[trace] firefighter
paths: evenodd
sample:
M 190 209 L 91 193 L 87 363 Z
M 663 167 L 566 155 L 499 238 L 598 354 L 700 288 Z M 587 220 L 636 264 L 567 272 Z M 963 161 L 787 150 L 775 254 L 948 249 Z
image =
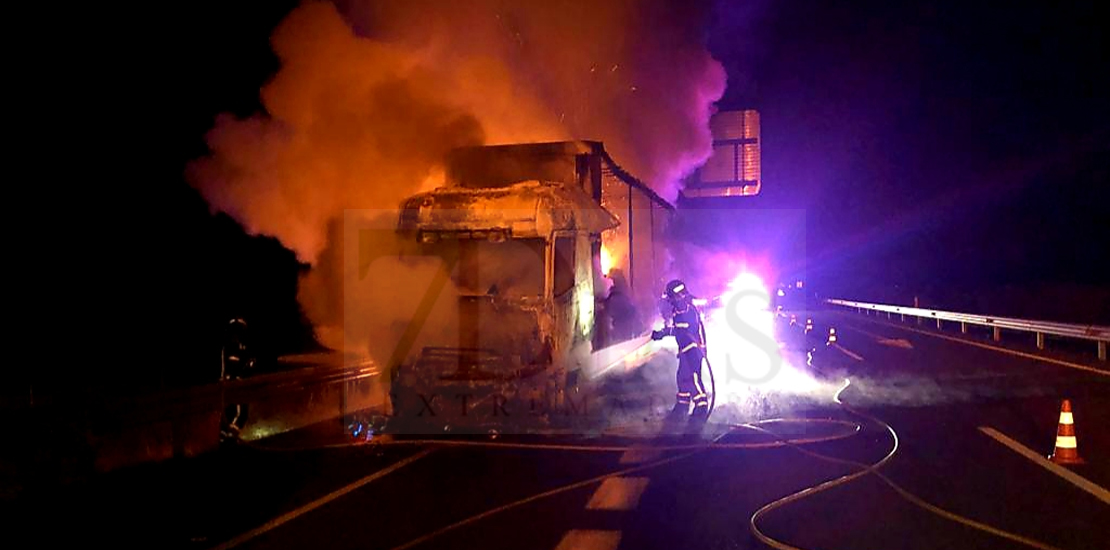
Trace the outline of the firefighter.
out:
M 254 359 L 247 345 L 247 325 L 243 319 L 237 318 L 229 322 L 222 351 L 221 374 L 221 380 L 232 380 L 239 379 L 254 366 Z M 246 424 L 247 406 L 237 403 L 227 403 L 220 424 L 220 441 L 225 444 L 238 442 L 242 427 Z
M 605 300 L 605 310 L 607 314 L 607 318 L 611 320 L 612 342 L 619 342 L 631 339 L 643 334 L 644 326 L 632 298 L 628 283 L 622 272 L 614 269 L 609 278 L 612 280 L 613 284 L 608 296 Z
M 221 379 L 239 379 L 254 365 L 254 359 L 250 354 L 247 347 L 246 336 L 247 325 L 243 319 L 237 318 L 231 320 L 227 328 L 226 338 L 222 352 L 222 366 Z
M 693 416 L 703 418 L 708 417 L 709 409 L 709 401 L 701 375 L 706 351 L 705 334 L 700 312 L 693 303 L 693 298 L 682 281 L 673 279 L 665 287 L 664 297 L 671 309 L 671 323 L 663 329 L 653 331 L 652 340 L 659 340 L 668 336 L 674 336 L 678 345 L 678 354 L 679 364 L 676 376 L 677 388 L 676 403 L 672 412 L 687 414 L 692 403 Z

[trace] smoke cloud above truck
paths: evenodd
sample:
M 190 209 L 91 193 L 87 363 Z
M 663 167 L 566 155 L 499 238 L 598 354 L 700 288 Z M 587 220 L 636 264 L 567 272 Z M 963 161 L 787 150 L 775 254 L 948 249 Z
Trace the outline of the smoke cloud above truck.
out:
M 344 272 L 339 266 L 319 270 L 321 261 L 332 261 L 342 255 L 329 252 L 328 226 L 336 224 L 347 209 L 395 209 L 403 198 L 442 183 L 442 159 L 455 147 L 487 144 L 588 139 L 603 141 L 609 153 L 666 199 L 676 199 L 681 180 L 710 156 L 712 140 L 708 120 L 725 87 L 725 70 L 705 49 L 701 33 L 705 6 L 684 2 L 646 1 L 523 3 L 488 0 L 460 3 L 418 1 L 401 3 L 348 0 L 334 2 L 307 2 L 290 13 L 273 32 L 271 42 L 281 68 L 259 90 L 264 111 L 242 119 L 227 113 L 218 117 L 207 136 L 210 154 L 188 166 L 189 181 L 203 193 L 213 210 L 226 212 L 242 223 L 249 233 L 273 235 L 314 268 L 308 278 Z M 302 284 L 301 301 L 314 323 L 340 318 L 337 299 L 320 280 Z

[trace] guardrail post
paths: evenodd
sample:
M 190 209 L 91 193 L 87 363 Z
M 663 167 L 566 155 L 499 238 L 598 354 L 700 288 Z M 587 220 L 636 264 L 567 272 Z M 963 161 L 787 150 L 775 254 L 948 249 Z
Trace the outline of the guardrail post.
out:
M 991 329 L 993 342 L 1001 342 L 1003 326 L 1012 331 L 1028 333 L 1034 333 L 1037 350 L 1047 350 L 1047 336 L 1066 338 L 1077 338 L 1096 341 L 1098 350 L 1098 359 L 1103 362 L 1107 362 L 1107 349 L 1110 343 L 1104 336 L 1110 331 L 1110 327 L 1061 323 L 1048 323 L 1032 320 L 975 316 L 943 311 L 921 310 L 919 301 L 915 297 L 914 308 L 908 315 L 914 318 L 918 326 L 923 326 L 926 315 L 935 319 L 937 331 L 944 331 L 943 319 L 952 319 L 959 324 L 960 332 L 965 335 L 970 334 L 969 325 L 987 326 Z M 876 318 L 885 310 L 888 320 L 893 320 L 893 313 L 898 313 L 902 323 L 907 323 L 907 313 L 902 310 L 912 308 L 879 304 L 873 304 L 858 302 L 847 302 L 839 304 L 848 307 L 855 307 L 858 313 L 870 316 L 873 311 Z M 840 300 L 825 300 L 831 304 Z

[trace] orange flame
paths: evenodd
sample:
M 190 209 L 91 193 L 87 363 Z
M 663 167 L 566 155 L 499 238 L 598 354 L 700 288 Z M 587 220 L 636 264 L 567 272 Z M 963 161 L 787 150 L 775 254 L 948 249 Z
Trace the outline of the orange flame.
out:
M 602 273 L 607 276 L 609 275 L 614 263 L 614 259 L 612 253 L 606 246 L 602 246 L 600 253 L 600 260 Z

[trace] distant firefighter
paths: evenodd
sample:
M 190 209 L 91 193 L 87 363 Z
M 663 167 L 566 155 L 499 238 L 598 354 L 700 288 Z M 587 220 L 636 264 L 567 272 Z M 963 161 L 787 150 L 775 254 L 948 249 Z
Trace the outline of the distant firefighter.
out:
M 247 337 L 247 325 L 243 319 L 236 318 L 231 320 L 228 325 L 222 350 L 221 365 L 221 379 L 236 379 L 242 377 L 254 364 L 254 359 L 248 346 Z
M 610 276 L 613 283 L 604 305 L 607 316 L 611 322 L 611 333 L 612 341 L 619 342 L 635 338 L 643 334 L 644 324 L 641 316 L 633 301 L 628 283 L 621 270 L 613 270 Z
M 693 303 L 693 298 L 682 281 L 673 279 L 666 285 L 664 297 L 672 309 L 671 323 L 662 330 L 656 330 L 651 334 L 654 341 L 672 335 L 676 340 L 679 350 L 678 356 L 679 364 L 676 375 L 677 391 L 674 412 L 688 412 L 691 402 L 694 406 L 693 415 L 707 418 L 709 411 L 709 401 L 701 375 L 701 368 L 706 355 L 706 344 L 705 333 L 700 313 Z
M 221 352 L 221 380 L 229 380 L 240 379 L 254 366 L 255 359 L 248 345 L 247 330 L 246 322 L 242 319 L 237 318 L 231 320 L 227 325 L 224 343 Z M 226 403 L 220 423 L 220 442 L 227 443 L 238 441 L 241 431 L 247 420 L 247 405 L 236 403 Z

